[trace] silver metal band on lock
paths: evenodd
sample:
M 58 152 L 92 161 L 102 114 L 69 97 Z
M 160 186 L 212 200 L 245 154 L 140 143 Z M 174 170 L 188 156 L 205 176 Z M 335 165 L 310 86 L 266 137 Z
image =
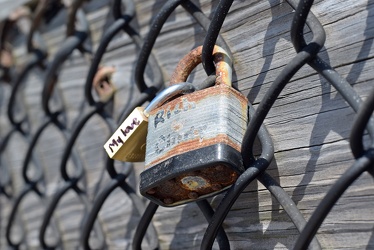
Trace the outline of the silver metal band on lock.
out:
M 143 112 L 146 117 L 149 117 L 149 112 L 150 112 L 154 109 L 160 106 L 169 99 L 177 95 L 182 94 L 187 94 L 195 91 L 195 87 L 191 83 L 187 82 L 183 82 L 181 83 L 175 84 L 169 87 L 168 87 L 159 93 L 149 104 L 144 110 Z

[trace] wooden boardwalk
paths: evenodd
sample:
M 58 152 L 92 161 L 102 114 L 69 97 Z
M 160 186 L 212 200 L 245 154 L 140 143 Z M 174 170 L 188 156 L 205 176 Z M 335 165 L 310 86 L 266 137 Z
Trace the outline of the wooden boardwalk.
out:
M 307 220 L 331 186 L 353 162 L 348 139 L 355 113 L 331 85 L 308 66 L 304 66 L 292 79 L 272 108 L 265 121 L 275 145 L 275 158 L 271 165 L 269 172 L 294 200 Z M 290 40 L 290 29 L 294 10 L 284 1 L 276 0 L 258 1 L 235 0 L 222 27 L 222 35 L 230 47 L 234 57 L 234 83 L 256 107 L 273 81 L 285 66 L 296 54 Z M 315 0 L 312 10 L 325 28 L 327 39 L 320 56 L 348 80 L 363 100 L 374 85 L 374 0 L 339 1 L 333 0 Z M 225 220 L 224 224 L 232 249 L 291 249 L 299 234 L 292 222 L 269 192 L 258 182 L 253 182 L 240 196 Z M 373 179 L 367 174 L 363 174 L 346 192 L 323 223 L 317 235 L 323 249 L 374 249 L 373 225 L 374 195 Z M 33 194 L 23 201 L 20 216 L 27 234 L 27 242 L 31 249 L 39 249 L 38 230 L 44 213 L 45 205 L 61 183 L 59 167 L 62 152 L 66 143 L 59 131 L 52 126 L 43 134 L 37 148 L 37 154 L 43 163 L 48 197 L 43 203 Z M 207 223 L 195 203 L 173 208 L 159 208 L 154 219 L 162 249 L 199 249 Z M 164 72 L 166 81 L 179 60 L 189 51 L 202 43 L 204 39 L 204 30 L 179 6 L 165 24 L 157 40 L 153 51 Z M 99 219 L 103 226 L 109 249 L 131 249 L 131 242 L 139 217 L 130 200 L 122 190 L 118 189 L 113 192 L 100 211 Z M 97 194 L 96 188 L 105 186 L 110 179 L 104 168 L 104 151 L 102 147 L 109 135 L 106 125 L 98 116 L 87 124 L 76 145 L 85 165 L 87 186 L 90 200 Z M 118 69 L 113 78 L 118 89 L 115 101 L 116 116 L 125 105 L 136 98 L 138 91 L 132 78 L 137 55 L 135 46 L 125 33 L 115 36 L 103 60 L 104 65 L 113 65 Z M 81 114 L 80 108 L 84 98 L 84 84 L 89 64 L 76 52 L 64 65 L 59 76 L 59 85 L 64 97 L 70 127 Z M 82 203 L 75 193 L 71 192 L 61 200 L 55 217 L 62 234 L 65 249 L 76 249 L 80 238 L 80 221 L 84 212 Z M 41 96 L 43 72 L 34 70 L 25 84 L 25 98 L 34 134 L 45 117 L 41 108 Z M 93 44 L 96 49 L 103 32 L 113 21 L 107 0 L 92 0 L 84 5 L 90 25 Z M 21 169 L 28 144 L 19 136 L 14 136 L 2 158 L 11 174 L 15 193 L 19 193 L 23 183 Z M 52 23 L 42 28 L 42 33 L 48 47 L 50 60 L 63 41 L 65 13 L 60 13 Z M 165 1 L 146 1 L 136 0 L 137 17 L 141 34 L 146 36 L 151 21 Z M 10 92 L 9 85 L 0 84 L 0 138 L 4 137 L 10 127 L 6 114 L 6 107 Z M 0 249 L 7 249 L 5 238 L 5 227 L 12 205 L 4 196 L 0 196 Z M 17 64 L 22 65 L 26 57 L 24 38 L 20 37 L 14 43 Z M 211 16 L 218 2 L 203 0 L 198 4 L 206 15 Z M 190 81 L 202 81 L 206 76 L 200 66 L 190 77 Z M 138 174 L 142 169 L 142 164 L 137 164 L 130 181 L 137 190 Z M 223 195 L 219 195 L 210 200 L 213 207 L 218 205 Z M 306 29 L 307 37 L 311 37 L 310 31 Z M 0 8 L 7 2 L 2 0 Z M 147 77 L 147 84 L 153 81 Z

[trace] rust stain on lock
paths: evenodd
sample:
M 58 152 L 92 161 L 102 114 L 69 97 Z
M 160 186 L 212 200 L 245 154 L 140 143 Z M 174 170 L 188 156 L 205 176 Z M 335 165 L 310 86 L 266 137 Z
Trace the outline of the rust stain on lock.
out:
M 202 45 L 194 49 L 180 60 L 177 66 L 170 79 L 170 85 L 176 84 L 181 82 L 185 82 L 192 71 L 198 65 L 202 62 Z M 216 75 L 217 77 L 216 81 L 216 85 L 225 84 L 231 87 L 231 81 L 232 81 L 231 77 L 232 75 L 231 60 L 227 53 L 221 48 L 217 46 L 214 46 L 213 54 L 216 71 Z
M 162 182 L 161 184 L 146 191 L 146 193 L 163 202 L 167 206 L 174 206 L 187 201 L 191 201 L 216 194 L 227 188 L 234 183 L 238 176 L 238 174 L 229 167 L 223 165 L 219 165 L 221 170 L 217 171 L 217 166 L 207 167 L 203 169 L 184 173 L 174 178 Z
M 93 86 L 100 99 L 100 101 L 104 102 L 108 101 L 112 97 L 116 90 L 115 86 L 112 82 L 111 78 L 113 74 L 116 70 L 115 67 L 109 66 L 102 66 L 104 67 L 100 67 L 95 76 L 93 80 Z
M 150 112 L 150 117 L 157 117 L 157 114 L 163 113 L 159 120 L 151 118 L 150 122 L 154 125 L 148 130 L 156 134 L 160 133 L 163 134 L 164 129 L 169 129 L 175 132 L 180 131 L 185 125 L 182 120 L 176 119 L 188 114 L 192 115 L 196 114 L 195 107 L 203 106 L 199 102 L 206 100 L 208 96 L 212 103 L 216 102 L 220 102 L 220 99 L 225 98 L 238 100 L 240 115 L 244 117 L 247 115 L 247 99 L 236 90 L 226 85 L 217 85 L 212 87 L 185 95 L 183 97 L 173 100 L 166 104 Z M 160 152 L 158 158 L 146 163 L 145 167 L 146 169 L 166 160 L 176 155 L 189 151 L 205 147 L 219 143 L 225 143 L 240 152 L 241 146 L 241 141 L 234 141 L 226 134 L 218 134 L 212 138 L 202 134 L 198 126 L 196 126 L 192 133 L 194 137 L 176 144 L 171 147 L 171 150 L 165 150 L 167 153 Z M 161 123 L 167 123 L 171 120 L 170 127 L 160 130 L 156 127 L 161 125 Z M 159 122 L 161 118 L 163 121 Z
M 196 175 L 198 176 L 188 176 L 184 177 L 180 180 L 184 188 L 188 190 L 198 190 L 204 188 L 210 187 L 211 186 L 209 182 L 205 179 L 203 177 Z
M 199 46 L 191 51 L 185 56 L 180 60 L 177 66 L 170 79 L 170 85 L 176 84 L 181 82 L 185 82 L 190 74 L 194 68 L 202 62 L 201 55 L 202 57 L 202 46 Z
M 216 81 L 216 85 L 225 84 L 229 86 L 231 86 L 232 82 L 232 75 L 231 60 L 227 54 L 220 48 L 216 45 L 213 52 L 215 65 L 216 65 L 216 77 L 217 75 Z

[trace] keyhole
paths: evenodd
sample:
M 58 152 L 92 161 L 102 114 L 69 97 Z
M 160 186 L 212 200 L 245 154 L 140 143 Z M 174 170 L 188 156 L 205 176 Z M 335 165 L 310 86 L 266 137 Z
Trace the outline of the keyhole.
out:
M 107 84 L 109 87 L 110 81 L 110 80 L 108 76 L 104 76 L 101 80 L 99 86 L 101 89 L 105 89 L 106 87 Z

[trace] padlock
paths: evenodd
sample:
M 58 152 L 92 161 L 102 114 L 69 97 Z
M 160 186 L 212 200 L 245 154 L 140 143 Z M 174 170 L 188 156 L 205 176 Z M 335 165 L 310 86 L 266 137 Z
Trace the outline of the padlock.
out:
M 140 175 L 140 193 L 157 204 L 170 207 L 210 197 L 230 187 L 244 170 L 240 150 L 248 119 L 248 102 L 247 98 L 231 86 L 231 60 L 227 54 L 222 48 L 215 46 L 214 55 L 216 70 L 216 84 L 211 87 L 178 97 L 167 102 L 158 108 L 151 111 L 148 120 L 148 131 L 146 145 L 145 169 Z M 173 76 L 173 82 L 184 81 L 196 65 L 201 62 L 201 52 L 203 48 L 199 47 L 192 51 L 180 61 Z
M 116 89 L 111 79 L 113 74 L 116 72 L 115 67 L 105 66 L 101 66 L 98 70 L 94 77 L 93 82 L 93 86 L 100 99 L 100 101 L 105 102 L 112 98 L 116 90 Z
M 104 147 L 110 158 L 127 162 L 142 162 L 145 158 L 145 148 L 149 112 L 161 105 L 167 100 L 175 96 L 193 92 L 194 88 L 192 84 L 187 82 L 183 82 L 172 86 L 161 91 L 150 103 L 146 108 L 140 107 L 135 108 L 106 143 L 105 143 Z

